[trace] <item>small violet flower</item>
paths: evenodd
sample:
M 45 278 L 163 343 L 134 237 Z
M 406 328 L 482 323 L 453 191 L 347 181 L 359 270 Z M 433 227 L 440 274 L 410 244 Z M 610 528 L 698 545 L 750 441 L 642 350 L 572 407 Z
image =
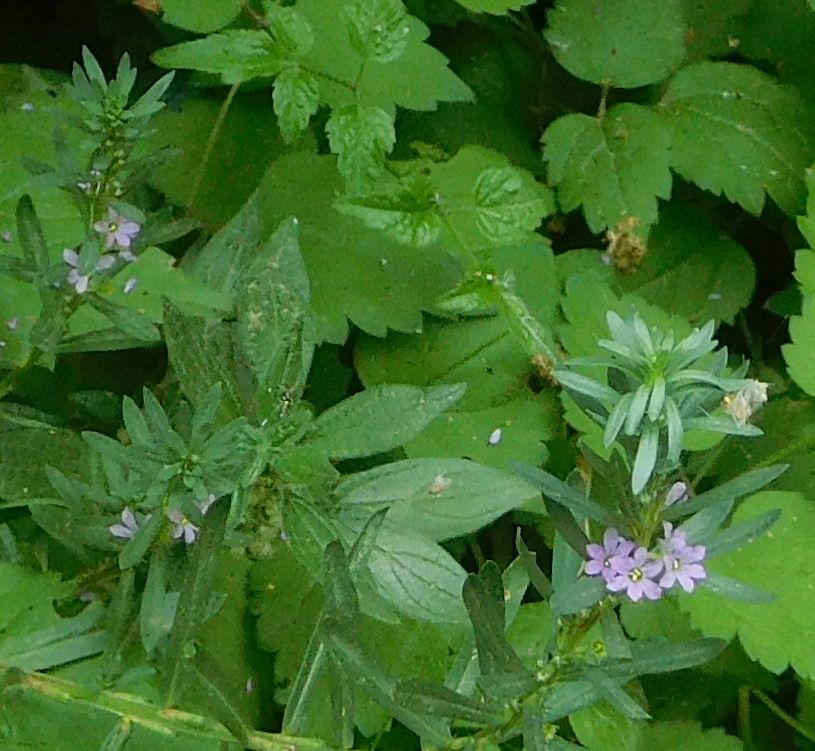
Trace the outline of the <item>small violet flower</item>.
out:
M 109 248 L 117 247 L 125 249 L 129 248 L 133 240 L 138 234 L 140 230 L 140 225 L 129 220 L 116 212 L 113 208 L 109 208 L 105 219 L 98 221 L 94 224 L 94 229 L 104 237 L 106 247 Z
M 614 570 L 614 575 L 607 583 L 607 590 L 614 592 L 624 592 L 632 601 L 637 602 L 644 596 L 648 599 L 655 600 L 661 598 L 662 590 L 655 580 L 663 569 L 663 561 L 650 558 L 649 553 L 645 547 L 638 547 L 630 557 L 615 556 L 612 560 L 611 565 Z
M 664 567 L 664 573 L 659 582 L 660 587 L 667 589 L 671 588 L 678 582 L 682 589 L 689 593 L 693 591 L 697 581 L 706 578 L 706 572 L 704 567 L 701 563 L 704 559 L 706 551 L 705 546 L 688 544 L 685 533 L 679 530 L 674 530 L 670 523 L 663 522 L 664 538 L 660 546 L 663 552 L 662 563 Z
M 108 527 L 111 534 L 115 537 L 123 539 L 132 539 L 137 532 L 139 526 L 133 510 L 129 507 L 125 507 L 121 514 L 121 523 L 114 524 Z
M 167 514 L 168 518 L 174 525 L 172 532 L 173 539 L 179 539 L 183 537 L 185 544 L 192 544 L 196 540 L 199 530 L 179 509 L 172 509 Z
M 68 283 L 72 285 L 75 289 L 77 294 L 82 294 L 86 292 L 89 286 L 90 274 L 81 274 L 78 269 L 79 263 L 79 254 L 74 250 L 66 248 L 63 252 L 63 258 L 70 268 L 67 278 Z M 111 255 L 104 255 L 98 260 L 95 271 L 103 271 L 112 267 L 115 262 L 115 257 Z
M 609 582 L 621 571 L 620 566 L 621 560 L 629 556 L 635 547 L 633 542 L 627 540 L 619 535 L 616 529 L 610 528 L 605 531 L 602 545 L 596 544 L 589 544 L 586 549 L 589 559 L 585 567 L 586 573 L 591 576 L 602 575 L 605 581 Z

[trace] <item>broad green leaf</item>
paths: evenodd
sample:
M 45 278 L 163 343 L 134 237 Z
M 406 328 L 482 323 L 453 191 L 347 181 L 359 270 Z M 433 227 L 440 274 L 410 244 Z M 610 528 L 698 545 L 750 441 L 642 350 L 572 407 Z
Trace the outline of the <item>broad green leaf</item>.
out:
M 657 198 L 667 199 L 670 195 L 672 182 L 670 170 L 670 132 L 658 116 L 647 108 L 634 104 L 621 104 L 613 107 L 600 118 L 579 114 L 564 115 L 550 124 L 543 136 L 544 158 L 548 163 L 549 182 L 557 187 L 558 202 L 566 213 L 582 206 L 589 228 L 596 233 L 615 226 L 626 217 L 635 217 L 646 226 L 656 222 L 658 209 Z
M 536 230 L 540 224 L 542 217 L 551 212 L 551 198 L 549 192 L 537 185 L 533 186 L 529 183 L 525 174 L 517 168 L 487 168 L 478 175 L 474 190 L 475 207 L 478 227 L 485 236 L 494 243 L 507 243 L 518 239 L 520 234 Z
M 379 107 L 361 107 L 357 105 L 349 105 L 333 112 L 325 127 L 332 153 L 337 155 L 337 170 L 345 177 L 350 192 L 361 192 L 383 174 L 385 156 L 392 151 L 396 138 L 392 116 Z
M 780 673 L 790 665 L 803 677 L 815 676 L 815 635 L 810 614 L 815 604 L 815 570 L 810 564 L 810 529 L 815 520 L 815 514 L 810 503 L 800 493 L 770 492 L 758 493 L 744 501 L 732 517 L 735 524 L 743 522 L 774 509 L 781 509 L 782 519 L 765 535 L 709 563 L 710 571 L 745 582 L 749 586 L 777 595 L 773 602 L 759 604 L 743 603 L 701 590 L 682 600 L 682 607 L 690 614 L 693 624 L 705 634 L 731 638 L 737 635 L 748 655 L 773 672 Z
M 316 113 L 319 106 L 319 82 L 313 74 L 295 65 L 283 70 L 275 79 L 273 98 L 274 109 L 282 136 L 288 142 L 293 142 L 305 131 L 312 116 Z
M 286 61 L 284 53 L 266 31 L 261 30 L 235 29 L 212 34 L 204 38 L 182 43 L 153 52 L 152 61 L 161 67 L 189 69 L 218 75 L 224 84 L 234 84 L 260 77 L 274 76 L 282 70 Z
M 396 609 L 417 620 L 433 623 L 462 625 L 467 623 L 466 611 L 461 599 L 461 590 L 466 576 L 465 572 L 452 556 L 439 545 L 415 533 L 397 531 L 386 525 L 381 531 L 369 560 L 369 566 L 378 592 Z
M 635 88 L 663 80 L 682 62 L 685 54 L 685 33 L 680 0 L 653 3 L 648 0 L 629 0 L 598 5 L 592 0 L 559 0 L 548 16 L 549 27 L 545 35 L 557 61 L 574 75 L 595 84 L 620 88 Z
M 711 319 L 732 323 L 737 313 L 751 302 L 756 281 L 755 267 L 747 251 L 741 244 L 718 228 L 712 218 L 699 212 L 694 204 L 671 202 L 662 208 L 658 222 L 648 235 L 648 252 L 639 268 L 631 274 L 617 277 L 617 285 L 623 292 L 635 294 L 653 305 L 659 305 L 665 311 L 685 318 L 694 325 L 701 325 Z M 674 294 L 680 288 L 683 294 Z
M 718 195 L 723 195 L 755 215 L 761 214 L 767 193 L 786 213 L 793 214 L 803 209 L 805 192 L 804 175 L 815 154 L 811 110 L 794 89 L 779 84 L 775 79 L 753 67 L 726 62 L 700 62 L 684 68 L 670 83 L 660 103 L 665 119 L 672 132 L 672 166 L 682 177 Z
M 366 332 L 383 337 L 389 328 L 413 332 L 422 326 L 421 311 L 431 308 L 439 296 L 456 282 L 459 272 L 457 264 L 442 250 L 412 249 L 386 239 L 381 232 L 368 229 L 355 218 L 343 216 L 332 207 L 337 195 L 343 192 L 342 179 L 337 173 L 334 158 L 298 152 L 276 160 L 267 172 L 254 198 L 231 223 L 220 244 L 201 256 L 195 270 L 212 285 L 233 272 L 235 247 L 240 248 L 248 231 L 262 240 L 288 216 L 299 220 L 301 250 L 311 285 L 311 305 L 316 343 L 327 341 L 342 343 L 347 335 L 347 317 Z
M 579 741 L 591 751 L 615 751 L 619 749 L 634 751 L 742 751 L 741 741 L 735 737 L 727 735 L 719 728 L 703 729 L 699 723 L 687 721 L 661 721 L 646 723 L 634 723 L 626 719 L 608 705 L 601 703 L 571 716 L 570 722 Z
M 163 0 L 161 5 L 163 22 L 197 33 L 204 34 L 216 31 L 230 24 L 237 16 L 241 9 L 240 0 Z
M 387 464 L 349 477 L 336 488 L 341 518 L 351 524 L 358 525 L 379 509 L 388 508 L 387 521 L 397 528 L 416 532 L 438 541 L 476 532 L 513 508 L 517 508 L 536 495 L 534 488 L 512 474 L 461 459 L 412 459 Z
M 376 386 L 359 393 L 328 409 L 312 422 L 305 438 L 307 444 L 334 459 L 342 459 L 365 456 L 386 452 L 401 445 L 412 438 L 441 413 L 458 402 L 465 388 L 458 384 L 424 389 L 408 385 Z
M 717 0 L 682 0 L 683 17 L 687 25 L 686 43 L 687 47 L 687 57 L 689 61 L 724 57 L 731 54 L 737 39 L 739 51 L 743 53 L 744 45 L 743 32 L 744 18 L 755 4 L 750 0 L 730 0 L 726 3 L 722 3 Z
M 310 23 L 318 40 L 304 57 L 304 63 L 320 80 L 322 96 L 333 110 L 355 102 L 365 107 L 378 107 L 392 114 L 396 106 L 421 110 L 434 110 L 439 101 L 470 101 L 473 92 L 447 67 L 447 58 L 424 41 L 430 33 L 428 27 L 413 16 L 405 15 L 402 28 L 403 41 L 395 47 L 385 26 L 366 39 L 380 55 L 393 54 L 403 42 L 404 48 L 397 59 L 385 61 L 364 57 L 356 50 L 344 12 L 349 6 L 348 0 L 300 0 L 296 8 Z M 365 15 L 368 5 L 371 9 L 396 4 L 377 0 L 377 4 L 364 3 L 359 5 Z
M 461 5 L 471 11 L 476 12 L 482 12 L 497 15 L 503 15 L 512 10 L 518 11 L 524 6 L 532 4 L 535 0 L 455 0 Z

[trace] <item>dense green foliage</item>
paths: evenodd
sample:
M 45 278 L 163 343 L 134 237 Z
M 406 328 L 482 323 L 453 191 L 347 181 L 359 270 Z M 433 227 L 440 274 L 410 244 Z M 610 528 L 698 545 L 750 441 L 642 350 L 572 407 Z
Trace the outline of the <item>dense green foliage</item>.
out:
M 725 751 L 815 747 L 815 566 L 809 548 L 815 517 L 815 93 L 809 70 L 815 47 L 815 5 L 790 0 L 98 0 L 107 37 L 79 39 L 72 71 L 47 70 L 33 58 L 0 67 L 0 749 L 150 750 L 155 749 L 550 751 Z

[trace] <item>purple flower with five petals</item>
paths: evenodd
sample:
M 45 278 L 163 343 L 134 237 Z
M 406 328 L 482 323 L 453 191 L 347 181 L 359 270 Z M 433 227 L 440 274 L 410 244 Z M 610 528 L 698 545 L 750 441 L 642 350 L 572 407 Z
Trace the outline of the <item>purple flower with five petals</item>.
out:
M 133 240 L 138 234 L 140 230 L 140 225 L 129 220 L 116 212 L 113 208 L 109 208 L 105 219 L 98 221 L 94 224 L 94 229 L 104 237 L 106 247 L 111 248 L 116 247 L 125 249 L 129 248 Z
M 589 559 L 585 567 L 586 573 L 591 576 L 602 575 L 607 583 L 618 573 L 619 559 L 625 559 L 634 549 L 634 543 L 620 536 L 615 528 L 607 528 L 604 534 L 603 544 L 589 544 L 586 549 Z
M 632 601 L 637 602 L 644 596 L 648 599 L 655 600 L 661 598 L 662 590 L 655 580 L 663 569 L 663 561 L 650 558 L 647 549 L 639 546 L 630 557 L 615 556 L 610 563 L 616 574 L 607 583 L 608 590 L 614 592 L 624 592 Z
M 682 589 L 689 593 L 693 591 L 697 581 L 706 578 L 706 571 L 702 563 L 706 552 L 705 545 L 689 545 L 685 534 L 682 530 L 674 530 L 670 523 L 664 522 L 663 527 L 665 537 L 660 546 L 664 553 L 662 560 L 665 572 L 659 582 L 660 587 L 667 589 L 671 588 L 678 582 Z

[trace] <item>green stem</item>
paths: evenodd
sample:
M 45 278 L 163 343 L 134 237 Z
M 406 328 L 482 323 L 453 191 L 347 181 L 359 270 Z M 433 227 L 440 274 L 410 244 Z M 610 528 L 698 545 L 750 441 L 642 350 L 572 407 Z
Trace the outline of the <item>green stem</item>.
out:
M 738 713 L 737 718 L 738 734 L 744 743 L 745 747 L 749 751 L 753 746 L 751 720 L 750 695 L 750 687 L 746 685 L 742 685 L 739 689 L 738 696 Z
M 230 88 L 217 116 L 216 120 L 210 133 L 200 162 L 193 181 L 188 202 L 191 207 L 194 204 L 207 167 L 216 143 L 233 100 L 241 85 L 240 81 Z
M 748 691 L 753 693 L 771 712 L 805 738 L 810 741 L 815 742 L 815 731 L 806 727 L 779 706 L 768 696 L 760 689 L 752 687 L 747 687 Z

